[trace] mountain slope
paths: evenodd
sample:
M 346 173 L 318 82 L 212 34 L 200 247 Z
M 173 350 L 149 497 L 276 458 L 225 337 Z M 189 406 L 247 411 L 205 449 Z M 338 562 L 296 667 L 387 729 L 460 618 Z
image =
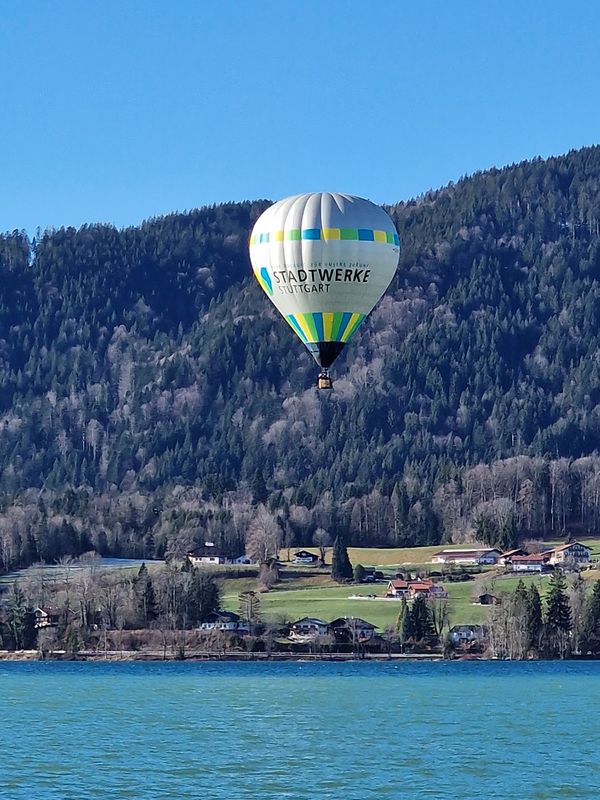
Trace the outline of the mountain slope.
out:
M 83 489 L 89 504 L 102 497 L 132 498 L 129 534 L 116 529 L 110 515 L 73 515 L 79 530 L 89 526 L 95 547 L 101 527 L 109 528 L 106 552 L 165 549 L 185 530 L 186 541 L 202 538 L 208 529 L 228 541 L 241 541 L 254 501 L 266 499 L 287 535 L 306 543 L 317 525 L 346 532 L 357 543 L 439 540 L 441 518 L 432 511 L 432 492 L 470 465 L 516 456 L 576 458 L 597 451 L 600 440 L 600 371 L 597 348 L 600 323 L 600 148 L 594 147 L 545 161 L 538 160 L 476 175 L 391 210 L 402 240 L 400 266 L 390 290 L 334 368 L 335 392 L 326 395 L 313 390 L 314 363 L 251 279 L 245 243 L 250 229 L 267 202 L 231 204 L 163 218 L 120 231 L 106 225 L 51 231 L 32 244 L 16 231 L 0 240 L 0 485 L 6 510 L 40 493 L 64 519 L 64 487 Z M 181 513 L 173 494 L 175 487 L 188 497 L 189 514 Z M 18 553 L 33 523 L 23 523 Z M 170 519 L 147 509 L 169 507 Z M 242 516 L 234 526 L 234 505 Z M 45 514 L 33 513 L 36 527 Z

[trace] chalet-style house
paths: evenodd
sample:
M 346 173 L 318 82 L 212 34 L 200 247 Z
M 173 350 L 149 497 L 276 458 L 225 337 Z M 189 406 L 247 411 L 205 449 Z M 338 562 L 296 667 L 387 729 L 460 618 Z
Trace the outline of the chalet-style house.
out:
M 226 556 L 215 547 L 214 543 L 206 542 L 204 546 L 196 548 L 185 555 L 193 566 L 229 564 L 249 564 L 253 562 L 244 554 L 237 557 Z
M 350 617 L 341 617 L 332 621 L 329 627 L 338 642 L 345 643 L 361 643 L 369 641 L 375 634 L 376 626 L 360 618 Z
M 240 634 L 248 632 L 248 627 L 246 622 L 241 619 L 239 615 L 233 612 L 221 611 L 213 612 L 207 616 L 206 620 L 200 624 L 200 630 L 205 631 L 217 630 L 232 633 L 236 633 Z
M 296 565 L 301 565 L 312 566 L 316 565 L 319 561 L 319 556 L 306 550 L 300 550 L 294 553 L 294 558 L 293 563 Z
M 511 560 L 512 570 L 514 572 L 541 573 L 549 571 L 551 568 L 549 561 L 550 557 L 548 553 L 537 553 L 531 554 L 513 556 Z
M 34 626 L 37 630 L 58 627 L 60 616 L 57 611 L 48 607 L 39 607 L 34 609 Z
M 407 581 L 400 579 L 394 579 L 389 581 L 385 597 L 413 599 L 418 596 L 423 596 L 431 599 L 440 598 L 442 599 L 448 597 L 447 592 L 443 586 L 434 582 L 430 579 L 426 578 L 421 580 Z
M 432 563 L 456 564 L 467 565 L 492 565 L 497 563 L 501 555 L 501 551 L 495 548 L 470 548 L 468 549 L 447 549 L 439 551 L 433 555 L 431 559 Z
M 289 639 L 297 641 L 309 641 L 327 635 L 330 631 L 330 627 L 328 623 L 318 618 L 305 617 L 296 621 L 290 625 Z
M 518 556 L 527 555 L 526 551 L 521 548 L 516 548 L 508 551 L 503 552 L 498 560 L 498 563 L 505 566 L 510 565 L 514 556 Z
M 413 599 L 419 596 L 425 597 L 431 599 L 444 599 L 449 595 L 443 586 L 428 579 L 424 579 L 419 581 L 413 581 L 409 582 L 409 596 Z
M 408 581 L 400 579 L 394 579 L 389 581 L 386 592 L 386 597 L 393 597 L 397 598 L 408 597 Z
M 554 548 L 549 551 L 549 563 L 553 565 L 562 565 L 566 563 L 587 564 L 590 560 L 592 549 L 578 542 L 573 542 Z

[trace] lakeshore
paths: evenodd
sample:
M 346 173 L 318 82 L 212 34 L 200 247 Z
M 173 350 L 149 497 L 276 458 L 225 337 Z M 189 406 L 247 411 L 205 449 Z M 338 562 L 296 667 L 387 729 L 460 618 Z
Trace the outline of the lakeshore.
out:
M 109 651 L 105 652 L 91 651 L 83 651 L 74 655 L 59 651 L 41 655 L 38 650 L 24 650 L 20 651 L 0 651 L 0 661 L 50 661 L 73 662 L 98 661 L 105 662 L 163 662 L 224 661 L 228 662 L 267 661 L 277 662 L 322 661 L 326 662 L 339 661 L 441 661 L 444 656 L 440 653 L 387 653 L 292 653 L 280 651 L 270 652 L 244 652 L 240 651 L 219 653 L 207 651 L 201 652 L 192 652 L 183 656 L 172 653 L 165 654 L 155 651 Z

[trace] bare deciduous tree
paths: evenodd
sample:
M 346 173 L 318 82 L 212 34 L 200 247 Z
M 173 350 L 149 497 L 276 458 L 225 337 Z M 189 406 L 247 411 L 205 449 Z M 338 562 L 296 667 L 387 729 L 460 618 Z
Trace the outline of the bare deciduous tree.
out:
M 260 564 L 266 564 L 272 559 L 277 557 L 281 546 L 282 532 L 281 528 L 274 516 L 264 505 L 259 505 L 249 526 L 246 543 L 246 552 L 249 557 Z
M 326 549 L 332 545 L 332 539 L 329 533 L 324 528 L 318 528 L 313 535 L 313 543 L 319 550 L 321 565 L 325 567 Z

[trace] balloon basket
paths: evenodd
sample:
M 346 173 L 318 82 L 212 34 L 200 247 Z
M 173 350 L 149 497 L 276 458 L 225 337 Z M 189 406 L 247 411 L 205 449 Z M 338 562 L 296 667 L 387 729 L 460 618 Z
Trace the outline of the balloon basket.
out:
M 318 375 L 317 384 L 317 389 L 332 389 L 332 381 L 328 373 L 324 371 Z

